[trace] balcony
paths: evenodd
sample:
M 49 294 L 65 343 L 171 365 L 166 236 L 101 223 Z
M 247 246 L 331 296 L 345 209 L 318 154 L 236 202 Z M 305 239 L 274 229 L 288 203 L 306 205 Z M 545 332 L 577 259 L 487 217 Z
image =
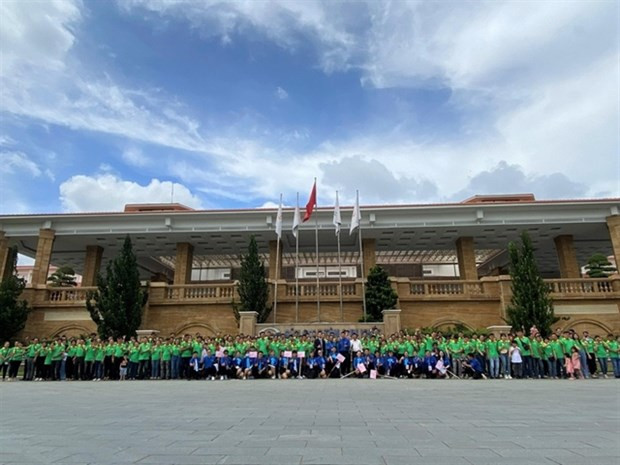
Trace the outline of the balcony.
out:
M 460 301 L 503 300 L 509 299 L 511 282 L 508 276 L 482 278 L 478 280 L 414 280 L 407 278 L 392 278 L 392 285 L 399 295 L 400 300 L 411 301 Z M 211 304 L 231 303 L 233 299 L 238 300 L 235 281 L 225 283 L 209 284 L 170 285 L 163 283 L 151 283 L 149 287 L 149 302 L 154 305 Z M 620 299 L 620 276 L 616 275 L 610 278 L 590 279 L 549 279 L 545 281 L 549 286 L 553 300 Z M 297 287 L 294 281 L 279 280 L 277 285 L 278 305 L 316 301 L 318 291 L 321 302 L 338 302 L 340 298 L 339 283 L 331 281 L 321 281 L 318 288 L 316 282 L 302 281 Z M 48 288 L 26 289 L 24 296 L 35 307 L 84 307 L 88 292 L 96 291 L 97 287 L 56 288 Z M 342 282 L 342 297 L 345 302 L 362 302 L 362 283 L 360 279 Z M 275 289 L 275 281 L 270 281 L 272 296 Z

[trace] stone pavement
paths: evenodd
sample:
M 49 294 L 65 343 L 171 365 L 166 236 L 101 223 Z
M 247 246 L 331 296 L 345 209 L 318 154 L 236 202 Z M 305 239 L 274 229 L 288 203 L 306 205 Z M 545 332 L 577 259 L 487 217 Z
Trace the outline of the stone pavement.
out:
M 439 465 L 530 464 L 597 465 L 620 464 L 620 382 L 616 380 L 565 381 L 349 380 L 229 381 L 172 381 L 31 383 L 17 382 L 0 384 L 0 464 L 140 464 L 236 464 Z

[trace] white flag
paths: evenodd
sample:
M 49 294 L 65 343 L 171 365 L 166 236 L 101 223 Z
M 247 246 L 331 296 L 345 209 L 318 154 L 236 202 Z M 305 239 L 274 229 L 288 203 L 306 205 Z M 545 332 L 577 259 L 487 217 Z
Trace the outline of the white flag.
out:
M 340 206 L 339 208 L 338 192 L 336 190 L 336 199 L 333 216 L 333 223 L 335 227 L 335 232 L 336 236 L 338 236 L 340 232 L 342 220 L 341 222 Z
M 300 214 L 298 202 L 295 208 L 293 221 L 292 230 L 294 237 L 297 238 L 297 237 L 299 226 L 301 222 L 300 218 Z
M 359 205 L 359 193 L 357 193 L 356 200 L 352 214 L 351 220 L 350 231 L 350 236 L 360 225 L 361 215 Z
M 282 197 L 280 197 L 280 202 L 279 207 L 276 218 L 275 229 L 276 234 L 278 237 L 278 239 L 281 239 L 282 231 Z

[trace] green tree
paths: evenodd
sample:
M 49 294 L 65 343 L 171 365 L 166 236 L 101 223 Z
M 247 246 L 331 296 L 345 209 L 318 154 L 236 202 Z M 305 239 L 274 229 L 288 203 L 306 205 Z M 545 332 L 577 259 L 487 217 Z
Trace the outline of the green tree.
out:
M 86 305 L 93 321 L 97 324 L 99 335 L 103 337 L 111 337 L 134 336 L 141 323 L 143 309 L 148 297 L 148 293 L 142 289 L 136 259 L 129 236 L 127 236 L 119 255 L 112 261 L 108 263 L 105 276 L 99 274 L 97 278 L 98 291 L 89 293 Z
M 585 266 L 587 275 L 592 278 L 604 278 L 608 277 L 616 271 L 616 269 L 611 263 L 605 255 L 597 253 L 590 257 L 586 266 Z
M 233 308 L 239 311 L 245 312 L 250 311 L 254 311 L 258 313 L 257 321 L 261 323 L 265 321 L 271 311 L 271 307 L 267 305 L 269 290 L 268 284 L 265 277 L 265 268 L 258 254 L 258 246 L 254 237 L 255 236 L 251 236 L 248 248 L 248 253 L 241 257 L 241 266 L 240 277 L 237 290 L 240 300 L 239 305 Z
M 521 242 L 520 246 L 513 242 L 509 243 L 510 273 L 512 281 L 512 295 L 511 302 L 507 310 L 507 321 L 514 330 L 522 329 L 527 333 L 532 325 L 535 325 L 543 336 L 549 335 L 553 324 L 558 321 L 554 314 L 553 305 L 549 287 L 543 280 L 538 270 L 534 255 L 533 245 L 528 233 L 524 230 L 521 235 Z
M 10 253 L 10 256 L 14 257 L 12 265 L 12 274 L 0 282 L 0 342 L 4 342 L 12 339 L 25 327 L 26 321 L 30 310 L 27 301 L 18 299 L 25 287 L 25 280 L 16 275 L 17 253 L 15 246 Z
M 55 271 L 48 279 L 48 283 L 52 286 L 57 287 L 73 287 L 77 285 L 76 281 L 75 272 L 73 268 L 69 266 L 62 266 Z
M 367 317 L 367 321 L 382 321 L 383 317 L 382 312 L 383 310 L 395 308 L 398 300 L 398 296 L 396 292 L 392 287 L 387 272 L 379 266 L 374 266 L 370 269 L 365 290 Z

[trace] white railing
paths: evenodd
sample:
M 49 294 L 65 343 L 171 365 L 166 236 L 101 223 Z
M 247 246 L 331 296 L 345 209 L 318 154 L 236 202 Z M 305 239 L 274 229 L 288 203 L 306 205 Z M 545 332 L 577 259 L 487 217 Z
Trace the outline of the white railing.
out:
M 462 295 L 466 296 L 479 295 L 484 295 L 484 290 L 482 282 L 474 280 L 449 280 L 444 281 L 440 280 L 430 281 L 425 280 L 423 281 L 410 281 L 410 294 L 422 296 L 443 296 Z
M 46 289 L 47 294 L 46 301 L 54 303 L 73 302 L 85 302 L 87 298 L 88 293 L 92 291 L 96 291 L 98 287 L 51 287 Z
M 204 300 L 231 299 L 235 296 L 236 286 L 233 282 L 229 284 L 207 285 L 172 285 L 165 288 L 165 300 Z
M 599 294 L 610 294 L 614 292 L 612 282 L 606 278 L 584 278 L 582 279 L 548 279 L 544 281 L 549 285 L 549 287 L 552 294 L 584 295 Z

